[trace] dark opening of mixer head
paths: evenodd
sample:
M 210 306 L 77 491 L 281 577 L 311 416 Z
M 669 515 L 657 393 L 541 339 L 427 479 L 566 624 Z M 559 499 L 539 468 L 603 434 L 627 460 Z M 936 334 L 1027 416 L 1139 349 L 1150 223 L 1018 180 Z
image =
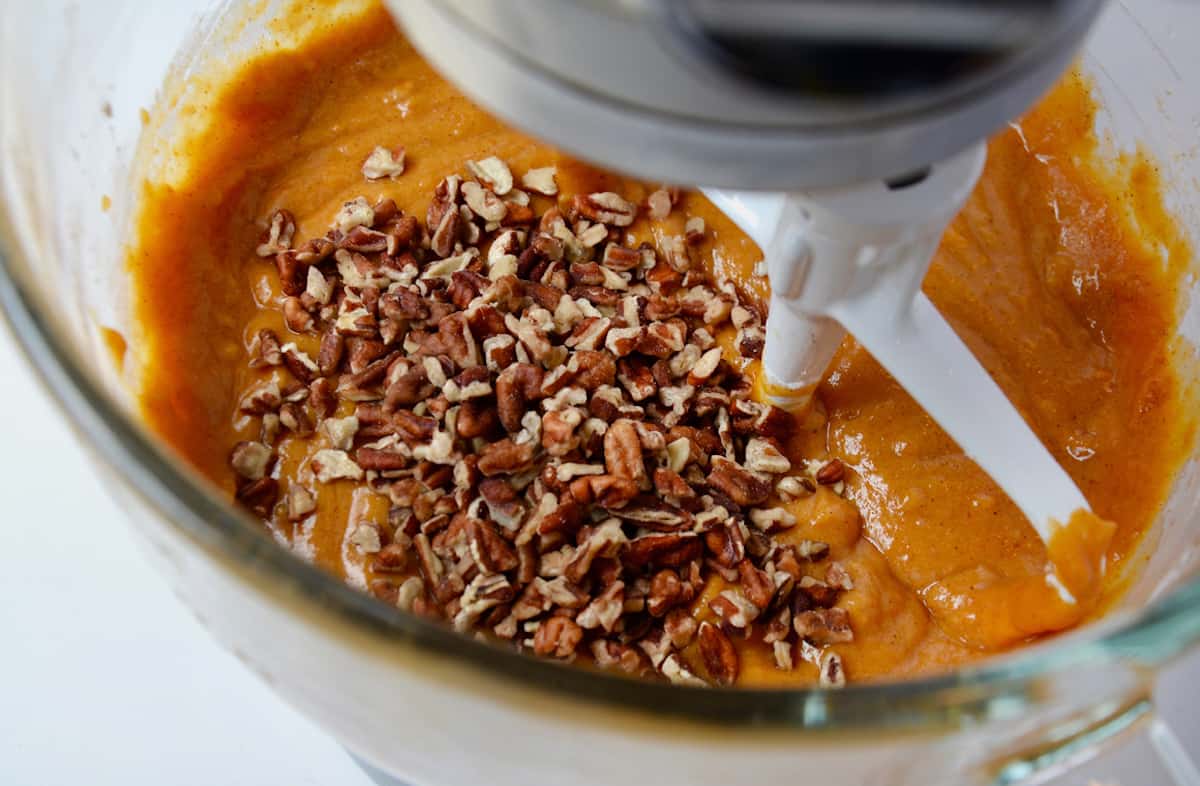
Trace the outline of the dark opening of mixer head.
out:
M 665 0 L 682 36 L 705 57 L 720 64 L 723 68 L 765 88 L 831 99 L 892 98 L 947 86 L 991 71 L 1052 28 L 1049 21 L 1075 0 L 757 0 L 730 3 L 725 0 Z

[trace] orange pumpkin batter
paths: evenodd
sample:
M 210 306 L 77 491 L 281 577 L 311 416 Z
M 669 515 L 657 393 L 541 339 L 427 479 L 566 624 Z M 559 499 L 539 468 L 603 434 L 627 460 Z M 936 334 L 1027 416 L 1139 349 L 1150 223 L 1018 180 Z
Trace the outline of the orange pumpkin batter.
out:
M 253 255 L 264 220 L 279 206 L 294 212 L 303 238 L 319 234 L 341 204 L 357 196 L 393 198 L 404 211 L 422 216 L 437 181 L 469 160 L 497 154 L 518 171 L 555 164 L 562 194 L 616 189 L 636 201 L 647 192 L 642 185 L 586 167 L 496 122 L 435 75 L 377 8 L 358 21 L 317 28 L 303 48 L 260 55 L 218 94 L 206 97 L 209 129 L 178 150 L 187 173 L 180 183 L 146 182 L 129 266 L 135 283 L 142 410 L 149 425 L 202 474 L 232 493 L 229 447 L 257 430 L 235 418 L 235 401 L 256 373 L 245 366 L 248 341 L 264 326 L 286 335 L 278 310 L 259 307 L 280 296 L 272 267 Z M 1081 487 L 1096 512 L 1117 525 L 1107 556 L 1110 595 L 1116 591 L 1192 439 L 1194 427 L 1174 365 L 1173 343 L 1182 279 L 1191 253 L 1163 210 L 1154 165 L 1140 156 L 1125 162 L 1119 178 L 1097 164 L 1093 105 L 1086 82 L 1072 74 L 1017 126 L 992 140 L 987 169 L 974 195 L 947 233 L 924 288 Z M 841 456 L 852 469 L 844 499 L 826 488 L 792 505 L 801 523 L 785 537 L 825 541 L 856 578 L 845 598 L 857 638 L 839 650 L 853 679 L 894 678 L 946 669 L 1078 621 L 1078 612 L 1048 609 L 1019 582 L 1045 562 L 1046 549 L 1013 505 L 852 339 L 838 353 L 812 413 L 790 446 L 798 456 Z M 274 524 L 277 536 L 302 555 L 364 588 L 371 578 L 360 557 L 344 546 L 347 516 L 386 517 L 386 501 L 368 492 L 325 489 L 314 525 Z M 733 277 L 745 292 L 765 301 L 766 281 L 752 272 L 761 252 L 724 216 L 693 193 L 663 227 L 640 221 L 631 231 L 646 241 L 679 232 L 683 214 L 703 216 L 711 239 L 700 251 L 716 274 Z M 814 681 L 816 669 L 806 664 L 787 674 L 774 668 L 769 648 L 750 642 L 740 645 L 744 685 Z M 408 170 L 397 182 L 364 183 L 358 165 L 379 144 L 407 147 Z M 283 476 L 303 461 L 309 446 L 299 440 L 283 449 Z M 964 608 L 959 594 L 982 581 L 992 586 Z

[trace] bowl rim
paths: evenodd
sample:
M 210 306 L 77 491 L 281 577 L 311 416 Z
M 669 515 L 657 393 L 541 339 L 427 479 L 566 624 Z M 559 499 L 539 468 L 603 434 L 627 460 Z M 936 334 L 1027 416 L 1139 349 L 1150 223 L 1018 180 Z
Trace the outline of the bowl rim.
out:
M 1038 701 L 1037 682 L 1069 669 L 1122 660 L 1139 667 L 1157 667 L 1200 640 L 1200 576 L 1194 578 L 1135 612 L 1116 612 L 1082 628 L 951 672 L 904 681 L 851 683 L 837 691 L 819 687 L 711 689 L 669 685 L 532 657 L 512 648 L 483 642 L 375 599 L 300 558 L 270 537 L 256 520 L 219 497 L 214 486 L 187 467 L 143 427 L 76 358 L 56 321 L 44 318 L 19 269 L 31 270 L 7 226 L 8 208 L 0 213 L 0 307 L 19 347 L 49 396 L 55 401 L 91 453 L 101 455 L 120 479 L 224 570 L 242 569 L 255 577 L 255 591 L 294 590 L 317 610 L 332 611 L 356 628 L 455 662 L 488 678 L 511 679 L 534 691 L 546 691 L 561 699 L 584 699 L 617 708 L 711 724 L 768 726 L 815 731 L 937 730 L 959 727 L 1001 714 L 1007 718 Z

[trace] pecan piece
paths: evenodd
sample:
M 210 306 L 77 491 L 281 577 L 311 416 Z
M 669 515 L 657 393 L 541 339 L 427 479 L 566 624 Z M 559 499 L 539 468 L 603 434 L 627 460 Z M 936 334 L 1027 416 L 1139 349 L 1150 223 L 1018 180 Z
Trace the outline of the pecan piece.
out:
M 614 581 L 606 589 L 578 614 L 575 620 L 578 625 L 585 629 L 601 628 L 607 633 L 611 633 L 624 610 L 625 594 L 623 581 Z
M 794 616 L 793 626 L 799 636 L 818 646 L 825 646 L 853 641 L 853 633 L 847 612 L 842 608 L 833 608 L 808 610 Z
M 707 477 L 708 483 L 739 505 L 744 506 L 758 505 L 766 501 L 772 490 L 772 484 L 722 456 L 713 456 L 711 460 L 711 469 Z
M 556 167 L 552 166 L 528 170 L 521 178 L 522 185 L 529 191 L 546 196 L 555 196 L 558 192 L 558 186 L 556 180 Z
M 686 337 L 686 325 L 680 320 L 672 320 L 668 322 L 656 322 L 648 326 L 641 334 L 636 344 L 636 351 L 658 358 L 667 358 L 684 348 Z
M 271 515 L 278 497 L 279 489 L 277 481 L 270 477 L 263 477 L 239 487 L 236 493 L 236 500 L 256 515 L 266 519 Z
M 687 608 L 674 608 L 667 613 L 663 625 L 664 632 L 674 647 L 681 650 L 690 645 L 696 636 L 698 623 Z
M 595 222 L 621 227 L 631 226 L 637 213 L 637 207 L 614 192 L 600 192 L 586 195 L 576 195 L 573 200 L 572 205 L 578 213 Z
M 605 464 L 610 474 L 639 483 L 646 477 L 641 444 L 634 421 L 622 418 L 613 423 L 607 430 L 604 437 Z
M 285 251 L 277 254 L 275 259 L 281 287 L 284 294 L 290 296 L 300 296 L 305 292 L 307 284 L 306 266 L 297 259 L 297 251 Z
M 678 473 L 667 467 L 660 467 L 655 469 L 653 481 L 656 491 L 664 497 L 674 497 L 680 499 L 686 499 L 695 497 L 695 492 L 687 482 Z
M 582 476 L 570 482 L 569 489 L 572 497 L 582 504 L 594 503 L 600 507 L 608 509 L 618 508 L 626 504 L 637 495 L 639 490 L 637 484 L 628 479 L 609 474 Z
M 273 459 L 272 450 L 262 443 L 244 441 L 236 444 L 231 452 L 230 463 L 235 472 L 242 478 L 252 481 L 263 479 Z
M 652 565 L 663 567 L 679 567 L 700 556 L 703 549 L 703 542 L 693 533 L 657 533 L 642 536 L 629 542 L 623 551 L 622 558 L 630 567 L 639 568 Z
M 410 554 L 408 546 L 397 541 L 381 547 L 375 550 L 372 566 L 376 572 L 403 572 L 408 568 Z M 376 537 L 378 540 L 378 528 L 374 528 L 376 532 Z
M 261 257 L 270 257 L 290 249 L 296 228 L 294 216 L 288 211 L 280 209 L 273 212 L 261 242 L 256 249 L 257 255 Z
M 573 384 L 589 392 L 595 391 L 598 387 L 615 384 L 616 378 L 616 362 L 610 353 L 604 352 L 579 349 L 573 356 L 573 360 L 578 366 L 578 371 Z
M 361 170 L 364 177 L 368 180 L 374 181 L 386 178 L 394 180 L 404 173 L 405 161 L 405 148 L 400 146 L 390 150 L 382 146 L 376 146 L 361 166 Z
M 845 476 L 845 466 L 841 460 L 835 458 L 824 464 L 817 472 L 815 476 L 816 482 L 821 485 L 833 485 L 842 481 Z
M 328 378 L 322 377 L 311 382 L 309 386 L 309 404 L 315 414 L 319 417 L 329 417 L 337 408 L 337 399 L 332 384 Z
M 322 336 L 318 354 L 318 369 L 323 376 L 328 376 L 334 373 L 340 365 L 344 354 L 346 343 L 345 336 L 330 327 Z
M 504 161 L 494 155 L 479 161 L 472 160 L 467 162 L 467 169 L 473 177 L 485 185 L 497 196 L 504 196 L 512 190 L 514 182 L 511 171 Z
M 647 610 L 653 617 L 662 617 L 673 608 L 690 600 L 690 586 L 684 584 L 675 571 L 668 568 L 664 568 L 656 573 L 652 579 L 647 602 Z
M 771 603 L 775 594 L 775 587 L 766 572 L 754 566 L 747 558 L 737 564 L 744 596 L 759 609 L 766 609 Z
M 707 621 L 700 624 L 698 632 L 698 642 L 701 655 L 711 678 L 720 685 L 727 686 L 734 684 L 738 675 L 740 666 L 737 652 L 729 638 L 720 628 Z
M 530 468 L 533 464 L 534 452 L 534 445 L 530 443 L 517 444 L 510 438 L 506 438 L 488 445 L 479 456 L 478 469 L 483 475 L 489 477 L 501 474 L 512 474 L 521 472 Z
M 777 474 L 785 473 L 791 469 L 791 463 L 774 441 L 768 438 L 757 437 L 747 441 L 745 449 L 745 468 L 750 471 Z
M 744 539 L 740 528 L 736 522 L 729 521 L 705 533 L 704 538 L 706 546 L 718 564 L 726 568 L 735 568 L 740 562 L 744 561 L 746 552 Z
M 281 365 L 283 361 L 279 340 L 274 331 L 264 328 L 257 333 L 251 345 L 251 358 L 249 366 L 254 369 Z
M 543 380 L 543 373 L 540 367 L 526 363 L 519 363 L 504 370 L 497 379 L 495 386 L 498 414 L 503 427 L 512 434 L 522 429 L 521 420 L 529 403 L 541 397 L 541 391 Z
M 835 688 L 845 687 L 846 677 L 841 657 L 837 653 L 827 650 L 821 656 L 818 664 L 819 678 L 819 684 L 824 687 Z
M 493 527 L 485 522 L 470 518 L 467 524 L 468 542 L 471 554 L 477 566 L 485 573 L 501 573 L 518 568 L 519 561 L 516 551 Z
M 374 448 L 362 447 L 355 452 L 355 459 L 359 467 L 365 470 L 384 472 L 399 470 L 406 468 L 409 464 L 409 460 L 403 455 L 394 451 Z
M 573 656 L 583 637 L 583 629 L 571 619 L 560 616 L 553 616 L 541 623 L 535 633 L 533 647 L 536 654 L 540 656 L 551 656 L 564 659 Z
M 650 218 L 654 220 L 661 220 L 669 216 L 673 206 L 673 201 L 668 190 L 664 188 L 653 192 L 648 196 L 646 200 Z

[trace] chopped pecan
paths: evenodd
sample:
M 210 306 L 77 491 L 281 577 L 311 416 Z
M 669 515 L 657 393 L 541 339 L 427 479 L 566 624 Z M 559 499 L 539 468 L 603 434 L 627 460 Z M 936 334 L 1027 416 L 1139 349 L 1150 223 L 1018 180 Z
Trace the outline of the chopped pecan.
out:
M 495 386 L 498 414 L 503 425 L 510 433 L 521 431 L 521 420 L 529 403 L 540 398 L 544 372 L 537 366 L 526 363 L 519 363 L 504 370 L 497 379 Z
M 409 460 L 403 454 L 390 450 L 365 447 L 361 447 L 355 453 L 355 458 L 360 469 L 384 472 L 399 470 L 406 468 L 409 464 Z
M 619 508 L 626 504 L 638 494 L 639 489 L 636 483 L 628 479 L 609 474 L 600 474 L 577 478 L 569 484 L 570 493 L 574 499 L 583 504 L 595 504 L 601 508 L 610 509 Z
M 772 488 L 770 483 L 732 461 L 720 456 L 713 456 L 711 462 L 711 469 L 707 477 L 709 484 L 725 494 L 736 503 L 743 506 L 754 506 L 766 501 L 770 494 Z
M 332 384 L 328 378 L 321 377 L 311 382 L 309 386 L 309 405 L 318 417 L 328 417 L 336 410 L 337 401 Z
M 295 481 L 289 485 L 287 497 L 287 516 L 290 521 L 295 522 L 302 520 L 316 510 L 316 497 L 307 489 Z
M 639 483 L 646 478 L 641 445 L 637 430 L 633 421 L 621 418 L 607 428 L 604 439 L 605 463 L 610 474 Z
M 467 161 L 467 168 L 471 175 L 484 184 L 497 196 L 504 196 L 512 190 L 514 182 L 511 171 L 506 163 L 497 157 L 492 156 L 479 161 Z
M 777 439 L 786 439 L 792 432 L 794 425 L 793 417 L 778 407 L 745 399 L 735 399 L 731 406 L 731 416 L 734 429 L 739 433 L 773 437 Z
M 639 251 L 610 242 L 605 248 L 605 252 L 602 258 L 602 264 L 611 270 L 619 272 L 631 271 L 640 265 L 642 257 Z
M 344 354 L 346 343 L 345 337 L 335 330 L 329 329 L 323 334 L 319 348 L 317 365 L 321 375 L 328 376 L 333 374 L 339 366 Z
M 700 556 L 703 549 L 703 542 L 693 533 L 656 533 L 642 536 L 629 542 L 623 552 L 623 560 L 632 567 L 637 568 L 649 566 L 668 567 L 679 567 Z
M 261 518 L 266 518 L 270 517 L 278 497 L 278 482 L 272 477 L 263 477 L 256 480 L 240 485 L 236 493 L 236 500 Z
M 827 650 L 821 655 L 818 665 L 819 683 L 822 687 L 837 688 L 845 687 L 846 677 L 841 657 L 835 652 Z
M 655 322 L 643 330 L 636 344 L 636 351 L 658 358 L 666 358 L 683 349 L 686 338 L 686 325 L 679 320 L 672 320 L 668 322 Z
M 275 256 L 276 265 L 279 276 L 281 288 L 284 294 L 290 296 L 299 296 L 304 293 L 307 285 L 307 279 L 306 266 L 299 261 L 295 251 L 282 251 Z
M 848 591 L 854 589 L 854 583 L 849 573 L 841 563 L 837 562 L 833 562 L 828 565 L 825 579 L 826 583 L 837 589 Z
M 294 377 L 301 382 L 307 384 L 319 373 L 319 367 L 308 355 L 296 347 L 295 343 L 288 343 L 283 346 L 281 350 L 285 366 Z
M 765 334 L 761 327 L 753 326 L 741 329 L 738 335 L 738 351 L 745 359 L 761 359 L 765 345 Z
M 572 620 L 561 616 L 553 616 L 541 623 L 536 631 L 533 644 L 534 652 L 541 656 L 550 656 L 564 659 L 573 656 L 583 637 L 583 629 Z
M 795 516 L 784 508 L 757 508 L 750 511 L 749 516 L 751 522 L 759 531 L 770 534 L 793 527 L 796 523 Z
M 739 660 L 736 650 L 727 635 L 718 627 L 709 622 L 704 622 L 699 625 L 698 636 L 698 646 L 706 668 L 711 678 L 720 685 L 730 686 L 736 681 L 740 667 Z
M 549 455 L 560 457 L 565 456 L 578 448 L 580 439 L 575 431 L 582 421 L 582 416 L 577 409 L 568 409 L 561 411 L 554 411 L 546 413 L 542 420 L 542 445 Z
M 853 633 L 847 612 L 843 609 L 834 607 L 826 609 L 815 609 L 802 612 L 794 616 L 793 625 L 798 635 L 818 646 L 827 646 L 833 644 L 846 643 L 853 640 Z
M 816 482 L 821 485 L 833 485 L 842 481 L 845 476 L 845 466 L 841 460 L 835 458 L 822 465 L 815 475 Z
M 734 521 L 729 521 L 712 529 L 704 534 L 704 541 L 707 548 L 719 565 L 728 568 L 734 568 L 745 559 L 745 540 L 738 524 Z
M 231 452 L 230 463 L 235 472 L 241 477 L 253 481 L 259 480 L 265 476 L 273 457 L 271 450 L 263 443 L 243 441 L 236 444 Z
M 766 573 L 753 565 L 747 558 L 737 564 L 744 596 L 759 609 L 766 609 L 771 603 L 775 594 L 775 586 Z
M 288 211 L 280 209 L 273 212 L 261 243 L 257 247 L 256 252 L 259 257 L 270 257 L 290 249 L 296 228 L 294 216 Z
M 486 573 L 502 573 L 517 568 L 519 561 L 515 549 L 488 523 L 474 519 L 468 519 L 467 529 L 470 552 L 480 570 Z
M 739 592 L 724 590 L 709 603 L 710 609 L 721 618 L 723 624 L 732 628 L 742 630 L 748 629 L 760 614 L 759 609 L 751 603 Z
M 391 241 L 390 237 L 385 233 L 361 225 L 354 227 L 341 238 L 337 244 L 338 248 L 366 254 L 385 251 Z
M 515 530 L 524 514 L 525 507 L 516 491 L 508 481 L 502 478 L 488 478 L 479 482 L 478 487 L 479 493 L 486 503 L 492 519 L 509 531 Z
M 531 443 L 517 444 L 510 438 L 506 438 L 488 445 L 480 454 L 478 465 L 479 471 L 485 476 L 489 477 L 501 474 L 512 474 L 521 472 L 528 469 L 532 466 L 534 455 L 534 447 Z
M 587 195 L 577 195 L 574 199 L 572 205 L 580 214 L 593 221 L 620 227 L 630 226 L 637 214 L 637 207 L 614 192 L 601 192 Z
M 679 499 L 695 497 L 695 492 L 691 487 L 678 473 L 667 467 L 660 467 L 655 469 L 653 481 L 655 488 L 663 497 L 673 497 Z
M 251 354 L 250 368 L 272 367 L 281 365 L 283 361 L 278 338 L 272 330 L 264 328 L 257 333 L 251 345 Z
M 652 616 L 661 617 L 676 606 L 689 600 L 690 588 L 681 581 L 677 572 L 665 567 L 654 575 L 647 600 L 647 610 Z
M 426 399 L 434 390 L 433 386 L 429 383 L 426 371 L 422 365 L 412 367 L 388 386 L 384 400 L 384 406 L 386 410 L 393 411 L 402 406 L 412 406 Z
M 599 639 L 592 642 L 591 651 L 596 664 L 604 668 L 617 668 L 629 674 L 636 675 L 641 674 L 647 667 L 645 656 L 629 645 L 605 639 Z
M 394 542 L 376 549 L 372 565 L 375 571 L 399 573 L 408 569 L 410 553 L 408 545 Z
M 480 399 L 472 399 L 462 403 L 459 409 L 456 424 L 457 435 L 462 438 L 469 439 L 488 436 L 496 431 L 499 423 L 494 404 Z
M 468 181 L 462 184 L 462 192 L 464 200 L 472 212 L 480 218 L 487 222 L 500 222 L 507 216 L 508 206 L 493 192 L 485 189 L 477 183 Z
M 695 638 L 698 626 L 697 622 L 688 609 L 682 608 L 674 608 L 667 613 L 663 625 L 663 629 L 671 644 L 677 649 L 681 650 L 690 645 Z
M 575 620 L 578 625 L 585 629 L 601 628 L 607 633 L 611 633 L 624 611 L 625 594 L 623 582 L 614 581 L 598 596 L 576 616 Z
M 376 146 L 361 167 L 362 175 L 368 180 L 380 180 L 385 178 L 396 179 L 404 172 L 405 162 L 405 148 L 401 146 L 390 150 L 382 146 Z
M 555 196 L 558 192 L 558 186 L 556 180 L 556 168 L 552 166 L 528 170 L 522 177 L 521 182 L 525 189 L 546 196 Z
M 647 198 L 647 203 L 649 215 L 653 220 L 661 220 L 666 218 L 670 214 L 673 204 L 669 193 L 666 188 L 653 191 Z
M 758 437 L 748 440 L 746 444 L 744 466 L 748 471 L 778 474 L 785 473 L 791 469 L 791 464 L 780 448 L 771 439 Z
M 578 583 L 584 580 L 596 559 L 614 555 L 627 544 L 627 540 L 621 529 L 620 522 L 615 519 L 608 519 L 597 526 L 581 531 L 582 542 L 564 569 L 563 575 L 567 580 Z
M 616 362 L 610 354 L 605 352 L 581 350 L 572 355 L 572 361 L 577 364 L 578 369 L 574 384 L 589 392 L 593 391 L 602 386 L 613 385 L 616 380 Z
M 622 358 L 617 365 L 617 378 L 634 402 L 643 401 L 653 395 L 657 389 L 653 375 L 649 367 L 639 362 L 635 362 L 629 358 Z

